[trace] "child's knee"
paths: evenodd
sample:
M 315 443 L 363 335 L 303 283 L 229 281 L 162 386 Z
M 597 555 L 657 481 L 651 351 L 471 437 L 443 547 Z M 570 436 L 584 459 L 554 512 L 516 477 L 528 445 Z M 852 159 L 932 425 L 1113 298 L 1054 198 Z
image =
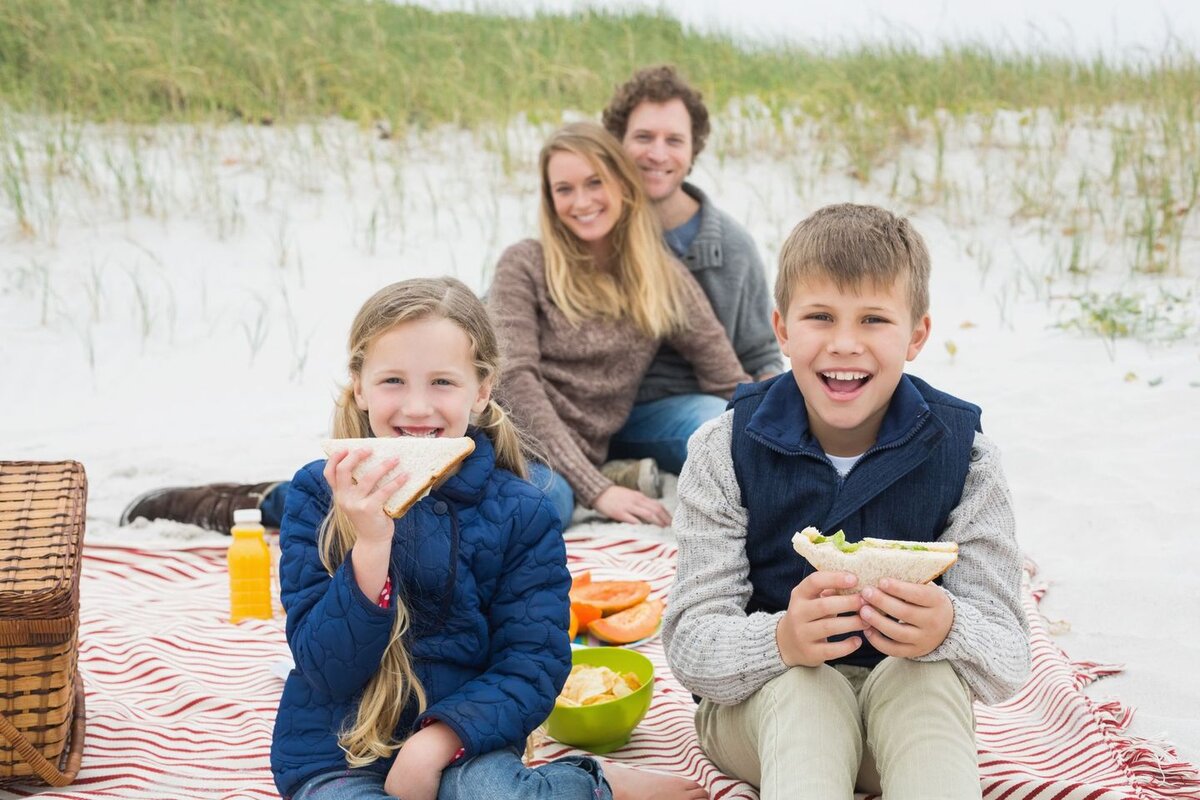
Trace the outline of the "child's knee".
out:
M 874 668 L 863 686 L 862 693 L 864 704 L 873 696 L 886 695 L 899 691 L 909 694 L 941 699 L 953 702 L 970 704 L 970 693 L 965 683 L 958 675 L 948 661 L 922 662 L 898 658 L 887 658 Z

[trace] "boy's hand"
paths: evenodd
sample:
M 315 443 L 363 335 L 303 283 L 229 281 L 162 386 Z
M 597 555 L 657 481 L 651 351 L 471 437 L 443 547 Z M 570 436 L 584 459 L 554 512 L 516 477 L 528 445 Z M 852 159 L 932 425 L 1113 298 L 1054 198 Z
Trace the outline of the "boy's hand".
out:
M 928 655 L 946 639 L 954 619 L 953 605 L 945 592 L 935 584 L 916 584 L 890 579 L 882 579 L 877 588 L 868 587 L 861 592 L 865 603 L 860 615 L 867 624 L 864 632 L 871 644 L 884 654 L 895 657 L 910 658 Z
M 442 722 L 435 722 L 412 735 L 402 746 L 385 779 L 384 790 L 393 797 L 401 797 L 405 800 L 436 800 L 443 770 L 455 753 L 462 745 L 454 731 Z
M 864 603 L 859 594 L 835 595 L 834 590 L 852 588 L 858 579 L 850 573 L 816 571 L 809 575 L 792 590 L 788 608 L 778 624 L 776 631 L 777 644 L 784 663 L 790 666 L 818 666 L 828 661 L 848 655 L 861 646 L 863 640 L 857 636 L 834 642 L 827 641 L 828 637 L 864 629 L 865 623 L 857 613 Z

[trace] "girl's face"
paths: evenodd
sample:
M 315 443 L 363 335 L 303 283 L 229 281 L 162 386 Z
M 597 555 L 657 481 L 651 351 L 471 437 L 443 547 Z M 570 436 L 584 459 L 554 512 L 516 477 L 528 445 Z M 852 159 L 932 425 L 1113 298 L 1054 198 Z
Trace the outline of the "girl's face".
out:
M 372 433 L 378 437 L 416 436 L 431 437 L 459 437 L 465 435 L 472 413 L 482 413 L 490 398 L 492 380 L 480 381 L 477 375 L 470 339 L 458 325 L 446 318 L 432 316 L 401 323 L 375 338 L 367 347 L 361 373 L 354 380 L 354 394 L 358 408 L 367 413 Z
M 552 155 L 547 164 L 547 180 L 557 216 L 576 237 L 588 244 L 603 243 L 620 218 L 623 204 L 610 175 L 595 168 L 585 159 L 575 153 L 560 151 Z

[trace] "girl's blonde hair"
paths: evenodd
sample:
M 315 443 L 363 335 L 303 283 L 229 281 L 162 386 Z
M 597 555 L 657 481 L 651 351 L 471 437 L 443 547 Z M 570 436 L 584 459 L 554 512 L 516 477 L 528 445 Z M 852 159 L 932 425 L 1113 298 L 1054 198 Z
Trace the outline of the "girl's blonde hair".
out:
M 573 325 L 595 315 L 617 319 L 628 317 L 644 335 L 657 339 L 686 327 L 687 317 L 683 296 L 684 282 L 664 245 L 657 217 L 651 212 L 636 167 L 615 138 L 595 122 L 572 123 L 553 133 L 540 152 L 539 163 L 542 187 L 539 220 L 550 298 Z M 577 155 L 591 165 L 610 192 L 621 198 L 621 214 L 609 235 L 613 257 L 608 265 L 596 264 L 586 245 L 557 216 L 548 174 L 549 163 L 553 155 L 565 152 Z
M 484 305 L 468 287 L 452 277 L 401 281 L 383 288 L 365 302 L 353 322 L 349 338 L 349 371 L 352 381 L 342 389 L 334 415 L 333 432 L 334 438 L 364 438 L 373 436 L 366 411 L 359 410 L 354 397 L 354 382 L 360 378 L 367 349 L 380 335 L 403 323 L 430 317 L 446 318 L 460 327 L 470 340 L 478 380 L 498 382 L 501 352 Z M 420 714 L 426 708 L 426 696 L 402 640 L 411 620 L 399 592 L 393 592 L 392 603 L 397 615 L 379 669 L 363 691 L 355 718 L 338 735 L 349 767 L 360 767 L 391 755 L 402 743 L 394 734 L 404 708 L 415 698 Z M 496 465 L 527 478 L 524 438 L 503 409 L 492 399 L 474 421 L 493 441 Z M 334 505 L 321 526 L 318 543 L 322 564 L 331 575 L 344 560 L 357 536 L 347 516 Z

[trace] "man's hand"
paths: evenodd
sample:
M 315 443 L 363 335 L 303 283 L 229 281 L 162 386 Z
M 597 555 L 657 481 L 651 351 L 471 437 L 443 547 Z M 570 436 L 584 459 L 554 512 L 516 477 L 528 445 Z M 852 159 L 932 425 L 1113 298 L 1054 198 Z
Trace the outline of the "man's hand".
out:
M 602 492 L 593 502 L 593 509 L 616 521 L 631 523 L 647 523 L 663 527 L 671 525 L 671 516 L 663 504 L 635 490 L 613 485 Z
M 877 588 L 865 588 L 862 593 L 865 604 L 860 614 L 867 626 L 864 632 L 871 644 L 883 654 L 895 657 L 912 658 L 927 655 L 939 646 L 949 633 L 954 617 L 953 606 L 947 594 L 936 584 L 915 584 L 892 579 L 882 579 Z
M 434 722 L 411 736 L 402 746 L 384 781 L 384 789 L 389 795 L 407 800 L 436 800 L 442 773 L 455 753 L 462 745 L 454 731 L 442 722 Z
M 818 666 L 828 661 L 848 655 L 860 647 L 862 643 L 861 637 L 852 637 L 836 642 L 827 641 L 828 637 L 864 629 L 865 624 L 858 614 L 863 602 L 859 594 L 835 595 L 834 590 L 852 588 L 858 579 L 850 573 L 815 571 L 792 589 L 788 608 L 778 624 L 776 631 L 777 644 L 784 663 L 790 666 Z

